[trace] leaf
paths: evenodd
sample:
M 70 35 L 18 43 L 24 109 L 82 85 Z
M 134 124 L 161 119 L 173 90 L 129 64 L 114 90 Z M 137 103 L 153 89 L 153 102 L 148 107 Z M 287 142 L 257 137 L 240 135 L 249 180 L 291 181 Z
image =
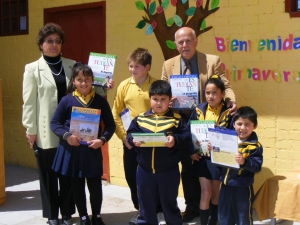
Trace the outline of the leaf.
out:
M 153 28 L 151 24 L 149 24 L 146 28 L 145 33 L 146 35 L 150 35 L 153 31 Z
M 140 22 L 136 25 L 136 29 L 137 28 L 141 29 L 145 27 L 146 23 L 144 20 L 143 20 L 139 21 Z
M 137 9 L 141 10 L 145 10 L 143 9 L 145 8 L 143 3 L 141 1 L 137 1 L 136 3 L 135 1 L 135 4 L 137 8 Z
M 166 21 L 168 27 L 169 26 L 170 28 L 170 25 L 171 27 L 174 22 L 174 18 L 172 17 L 170 18 Z
M 182 0 L 182 4 L 184 4 L 189 0 Z
M 201 23 L 200 28 L 200 30 L 204 30 L 206 27 L 206 21 L 204 19 Z
M 156 9 L 156 2 L 154 1 L 150 4 L 149 9 L 149 14 L 153 15 Z
M 170 40 L 167 40 L 166 43 L 168 48 L 172 49 L 176 49 L 176 46 L 174 42 Z
M 169 0 L 163 0 L 162 4 L 161 5 L 163 8 L 163 10 L 166 10 L 169 5 Z
M 191 16 L 193 16 L 196 10 L 196 7 L 191 7 L 187 10 L 186 10 L 185 14 L 186 12 L 186 15 Z
M 182 17 L 177 16 L 179 15 L 174 15 L 174 19 L 175 23 L 178 27 L 181 27 L 183 23 L 183 22 L 181 18 Z
M 213 0 L 211 3 L 211 9 L 213 9 L 217 8 L 219 4 L 219 0 Z

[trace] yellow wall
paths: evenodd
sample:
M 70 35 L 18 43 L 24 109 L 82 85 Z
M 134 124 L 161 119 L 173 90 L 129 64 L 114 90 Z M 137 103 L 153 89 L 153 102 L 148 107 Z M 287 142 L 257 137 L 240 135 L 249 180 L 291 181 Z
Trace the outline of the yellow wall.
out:
M 249 105 L 256 109 L 259 116 L 259 125 L 257 131 L 261 142 L 264 147 L 264 158 L 263 171 L 258 174 L 255 186 L 256 190 L 267 177 L 278 174 L 295 167 L 300 164 L 300 153 L 297 149 L 300 143 L 300 104 L 298 100 L 300 84 L 294 81 L 291 74 L 288 82 L 282 81 L 276 82 L 270 74 L 269 79 L 257 81 L 250 79 L 234 80 L 233 76 L 234 66 L 238 70 L 253 69 L 277 71 L 283 75 L 283 71 L 300 71 L 299 65 L 300 57 L 299 50 L 280 50 L 270 51 L 266 50 L 258 51 L 257 46 L 260 39 L 277 39 L 279 35 L 283 42 L 291 33 L 294 37 L 300 37 L 299 18 L 289 18 L 288 14 L 284 13 L 284 0 L 273 0 L 270 4 L 257 0 L 248 1 L 232 0 L 220 0 L 219 10 L 206 18 L 206 25 L 214 28 L 199 37 L 198 50 L 208 53 L 219 55 L 226 66 L 229 78 L 237 97 L 238 106 Z M 38 0 L 29 0 L 29 35 L 0 37 L 0 78 L 3 82 L 3 107 L 5 159 L 7 163 L 29 167 L 36 167 L 35 159 L 25 139 L 25 131 L 21 124 L 22 88 L 22 76 L 25 64 L 37 59 L 40 54 L 35 43 L 38 28 L 43 25 L 43 9 L 53 7 L 94 2 L 87 0 L 58 0 L 54 1 Z M 154 77 L 160 78 L 163 56 L 154 34 L 144 35 L 144 29 L 140 30 L 135 27 L 145 13 L 136 9 L 134 1 L 130 0 L 106 0 L 106 21 L 107 53 L 116 54 L 118 58 L 114 78 L 116 87 L 124 79 L 128 77 L 126 58 L 130 51 L 138 47 L 147 47 L 153 56 L 153 64 L 150 72 Z M 122 145 L 115 135 L 110 142 L 110 166 L 111 184 L 126 185 L 122 162 Z M 229 50 L 223 52 L 219 52 L 216 45 L 215 36 L 230 41 L 234 39 L 252 41 L 252 50 L 247 52 L 239 51 L 233 52 Z M 112 104 L 116 88 L 108 93 L 108 101 Z M 170 5 L 166 12 L 171 15 L 174 11 Z M 194 6 L 196 1 L 190 0 L 190 5 Z

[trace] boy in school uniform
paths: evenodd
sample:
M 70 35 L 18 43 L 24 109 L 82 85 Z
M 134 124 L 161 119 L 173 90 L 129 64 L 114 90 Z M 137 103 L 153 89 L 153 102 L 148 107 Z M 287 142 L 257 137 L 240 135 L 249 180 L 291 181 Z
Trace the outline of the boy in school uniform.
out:
M 236 112 L 233 118 L 233 122 L 234 128 L 237 133 L 239 142 L 238 145 L 238 152 L 235 157 L 236 162 L 240 165 L 240 169 L 232 169 L 223 167 L 220 178 L 222 182 L 220 191 L 219 200 L 218 218 L 220 225 L 248 225 L 253 224 L 252 213 L 252 206 L 254 198 L 253 188 L 254 174 L 261 170 L 263 159 L 263 146 L 259 143 L 258 138 L 254 130 L 257 126 L 257 114 L 251 107 L 245 106 L 239 108 Z
M 152 57 L 148 50 L 143 48 L 137 48 L 129 54 L 127 61 L 129 70 L 131 77 L 122 81 L 118 87 L 113 106 L 112 111 L 116 126 L 116 130 L 115 132 L 119 139 L 121 139 L 123 143 L 123 161 L 125 176 L 126 180 L 131 192 L 131 197 L 134 207 L 138 210 L 139 208 L 136 182 L 137 158 L 136 160 L 137 154 L 128 143 L 126 139 L 126 131 L 122 122 L 120 115 L 125 109 L 128 109 L 131 119 L 135 118 L 140 113 L 144 112 L 150 108 L 149 95 L 149 87 L 156 79 L 148 74 L 151 67 Z M 133 225 L 136 224 L 137 213 L 128 223 Z
M 127 132 L 127 137 L 128 143 L 132 146 L 137 153 L 138 168 L 136 174 L 140 210 L 139 208 L 138 224 L 158 224 L 156 216 L 157 207 L 161 205 L 164 215 L 166 223 L 171 224 L 178 225 L 182 224 L 182 218 L 177 203 L 178 190 L 180 179 L 180 174 L 178 164 L 181 158 L 181 149 L 191 143 L 191 135 L 185 121 L 179 114 L 173 112 L 169 107 L 172 96 L 171 87 L 167 81 L 159 80 L 152 83 L 150 87 L 149 93 L 151 109 L 135 117 L 130 126 Z M 162 147 L 144 147 L 132 137 L 132 133 L 165 133 L 167 140 Z

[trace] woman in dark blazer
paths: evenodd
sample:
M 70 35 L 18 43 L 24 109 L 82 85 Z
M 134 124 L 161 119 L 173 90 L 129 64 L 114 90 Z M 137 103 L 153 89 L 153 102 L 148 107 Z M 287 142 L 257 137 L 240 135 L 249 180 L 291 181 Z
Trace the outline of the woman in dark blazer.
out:
M 66 89 L 72 73 L 72 68 L 75 63 L 75 61 L 61 57 L 62 44 L 64 43 L 64 33 L 59 25 L 52 23 L 48 23 L 44 27 L 40 28 L 37 39 L 37 44 L 42 55 L 38 60 L 26 65 L 23 80 L 23 106 L 22 121 L 23 125 L 26 129 L 26 136 L 31 148 L 34 147 L 35 153 L 37 157 L 37 161 L 39 172 L 41 194 L 43 210 L 43 217 L 48 218 L 49 225 L 59 225 L 58 217 L 60 212 L 62 216 L 62 225 L 71 225 L 71 215 L 75 213 L 75 206 L 72 199 L 70 184 L 70 177 L 58 175 L 50 169 L 56 152 L 59 140 L 57 136 L 50 130 L 50 122 L 57 106 L 62 97 L 66 94 Z

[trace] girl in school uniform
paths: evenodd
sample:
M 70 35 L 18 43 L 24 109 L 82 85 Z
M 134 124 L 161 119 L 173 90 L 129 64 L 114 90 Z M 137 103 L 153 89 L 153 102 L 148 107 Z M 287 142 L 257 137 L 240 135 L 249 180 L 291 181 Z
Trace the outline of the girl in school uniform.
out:
M 111 138 L 115 130 L 115 125 L 109 104 L 106 99 L 94 92 L 92 85 L 94 79 L 92 69 L 88 66 L 81 63 L 76 63 L 73 68 L 73 73 L 67 90 L 67 94 L 60 102 L 51 121 L 51 129 L 60 139 L 59 145 L 57 151 L 52 167 L 55 172 L 71 177 L 71 184 L 73 193 L 73 197 L 80 217 L 80 225 L 90 225 L 91 222 L 87 212 L 85 188 L 85 180 L 90 193 L 90 197 L 92 212 L 92 225 L 103 225 L 104 223 L 101 217 L 102 191 L 101 177 L 103 172 L 102 157 L 101 147 Z M 101 111 L 98 134 L 96 139 L 89 141 L 85 144 L 81 144 L 81 140 L 76 136 L 69 132 L 71 119 L 72 106 L 79 107 L 97 109 Z M 100 123 L 102 121 L 105 126 L 103 132 Z
M 221 182 L 219 181 L 220 175 L 220 171 L 217 166 L 212 164 L 209 156 L 201 156 L 193 151 L 190 153 L 193 160 L 198 161 L 195 166 L 196 170 L 196 174 L 199 178 L 201 188 L 200 211 L 200 219 L 201 225 L 207 225 L 209 216 L 211 215 L 209 225 L 216 225 L 218 220 L 218 206 L 219 190 Z M 190 116 L 190 120 L 214 120 L 216 123 L 216 125 L 228 128 L 231 126 L 231 118 L 232 120 L 229 109 L 223 99 L 225 95 L 225 86 L 223 82 L 217 75 L 214 75 L 206 81 L 205 86 L 205 97 L 207 102 L 203 102 L 199 104 Z M 211 210 L 209 209 L 211 204 Z

